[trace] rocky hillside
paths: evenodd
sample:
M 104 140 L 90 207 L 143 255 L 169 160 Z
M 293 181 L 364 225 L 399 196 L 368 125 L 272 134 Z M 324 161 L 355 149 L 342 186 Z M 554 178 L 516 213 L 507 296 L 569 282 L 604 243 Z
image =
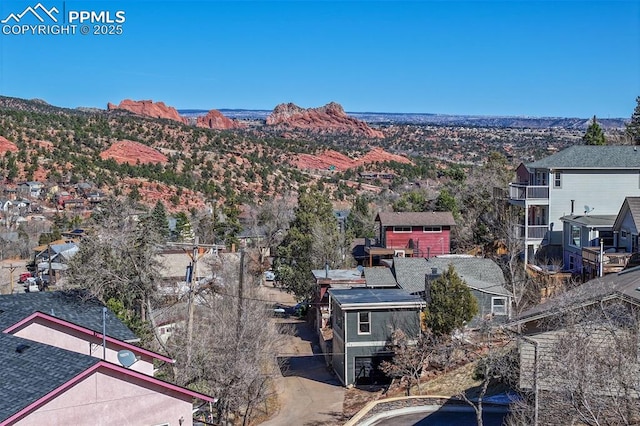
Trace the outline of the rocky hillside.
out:
M 364 122 L 356 119 L 347 115 L 341 105 L 332 102 L 324 106 L 317 108 L 312 108 L 304 109 L 292 103 L 283 104 L 279 104 L 267 118 L 266 123 L 267 125 L 286 129 L 291 128 L 301 130 L 307 130 L 320 133 L 343 133 L 352 134 L 369 138 L 383 138 L 384 134 L 380 130 L 375 130 L 370 127 Z

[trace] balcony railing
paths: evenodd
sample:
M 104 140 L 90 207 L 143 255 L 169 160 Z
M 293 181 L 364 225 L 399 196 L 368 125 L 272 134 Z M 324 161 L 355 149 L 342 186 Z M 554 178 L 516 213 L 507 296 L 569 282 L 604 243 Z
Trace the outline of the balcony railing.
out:
M 527 225 L 527 232 L 526 236 L 528 240 L 535 239 L 543 239 L 548 231 L 549 227 L 548 225 Z M 525 226 L 522 225 L 518 225 L 519 238 L 525 238 Z
M 611 268 L 624 268 L 632 254 L 630 253 L 605 253 L 603 255 L 603 266 Z M 583 263 L 597 266 L 600 262 L 600 247 L 582 247 L 582 259 Z
M 548 199 L 549 197 L 549 186 L 541 186 L 522 184 L 514 183 L 509 184 L 510 194 L 510 199 L 515 200 L 525 200 Z

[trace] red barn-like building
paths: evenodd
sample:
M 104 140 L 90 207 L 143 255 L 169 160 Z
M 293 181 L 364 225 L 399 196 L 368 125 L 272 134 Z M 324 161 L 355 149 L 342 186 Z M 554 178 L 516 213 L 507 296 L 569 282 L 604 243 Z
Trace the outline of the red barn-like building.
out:
M 375 219 L 378 230 L 378 235 L 380 246 L 389 249 L 393 249 L 396 255 L 405 256 L 422 257 L 426 258 L 438 255 L 450 253 L 450 240 L 451 228 L 456 224 L 451 212 L 380 212 Z

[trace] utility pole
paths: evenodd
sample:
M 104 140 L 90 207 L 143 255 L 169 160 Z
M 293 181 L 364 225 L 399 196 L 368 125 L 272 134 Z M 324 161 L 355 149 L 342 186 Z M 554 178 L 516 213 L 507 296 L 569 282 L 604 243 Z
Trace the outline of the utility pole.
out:
M 240 250 L 240 263 L 238 293 L 238 308 L 237 331 L 236 329 L 237 337 L 237 341 L 240 342 L 240 336 L 242 328 L 243 304 L 243 296 L 244 274 L 244 257 L 245 253 L 243 247 Z
M 199 236 L 195 236 L 193 244 L 185 243 L 171 243 L 171 245 L 181 247 L 191 260 L 191 265 L 192 267 L 190 276 L 187 282 L 188 287 L 187 296 L 187 307 L 188 311 L 187 326 L 187 365 L 191 364 L 191 358 L 193 335 L 194 301 L 194 299 L 197 283 L 198 260 L 205 254 L 200 252 L 200 248 L 214 248 L 216 254 L 219 247 L 215 244 L 199 244 Z
M 10 266 L 3 266 L 4 269 L 9 269 L 10 281 L 10 294 L 13 294 L 14 278 L 13 272 L 18 268 L 12 264 L 8 265 Z

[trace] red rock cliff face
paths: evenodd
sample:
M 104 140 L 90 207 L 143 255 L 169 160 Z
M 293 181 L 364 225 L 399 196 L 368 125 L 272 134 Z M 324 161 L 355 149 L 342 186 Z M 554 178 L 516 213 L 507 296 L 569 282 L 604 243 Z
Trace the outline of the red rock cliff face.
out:
M 175 108 L 166 105 L 162 102 L 155 103 L 151 100 L 147 100 L 135 101 L 127 99 L 122 101 L 118 106 L 110 103 L 106 104 L 109 111 L 117 109 L 127 110 L 135 114 L 156 118 L 163 118 L 181 122 L 182 123 L 187 124 L 187 120 L 179 114 Z
M 352 133 L 372 138 L 380 138 L 384 137 L 382 132 L 371 128 L 364 122 L 348 116 L 344 111 L 341 105 L 332 102 L 322 107 L 305 109 L 291 103 L 278 105 L 266 119 L 266 124 L 272 126 L 279 126 L 310 130 L 323 133 L 327 132 L 344 133 Z
M 153 148 L 137 142 L 124 140 L 122 141 L 118 141 L 113 144 L 106 150 L 99 154 L 102 159 L 106 159 L 111 158 L 120 164 L 127 163 L 131 165 L 151 163 L 159 163 L 164 164 L 168 163 L 168 158 L 163 154 Z
M 197 117 L 196 126 L 199 127 L 222 130 L 242 128 L 246 127 L 245 124 L 239 122 L 231 119 L 225 116 L 217 110 L 210 110 L 205 116 Z

